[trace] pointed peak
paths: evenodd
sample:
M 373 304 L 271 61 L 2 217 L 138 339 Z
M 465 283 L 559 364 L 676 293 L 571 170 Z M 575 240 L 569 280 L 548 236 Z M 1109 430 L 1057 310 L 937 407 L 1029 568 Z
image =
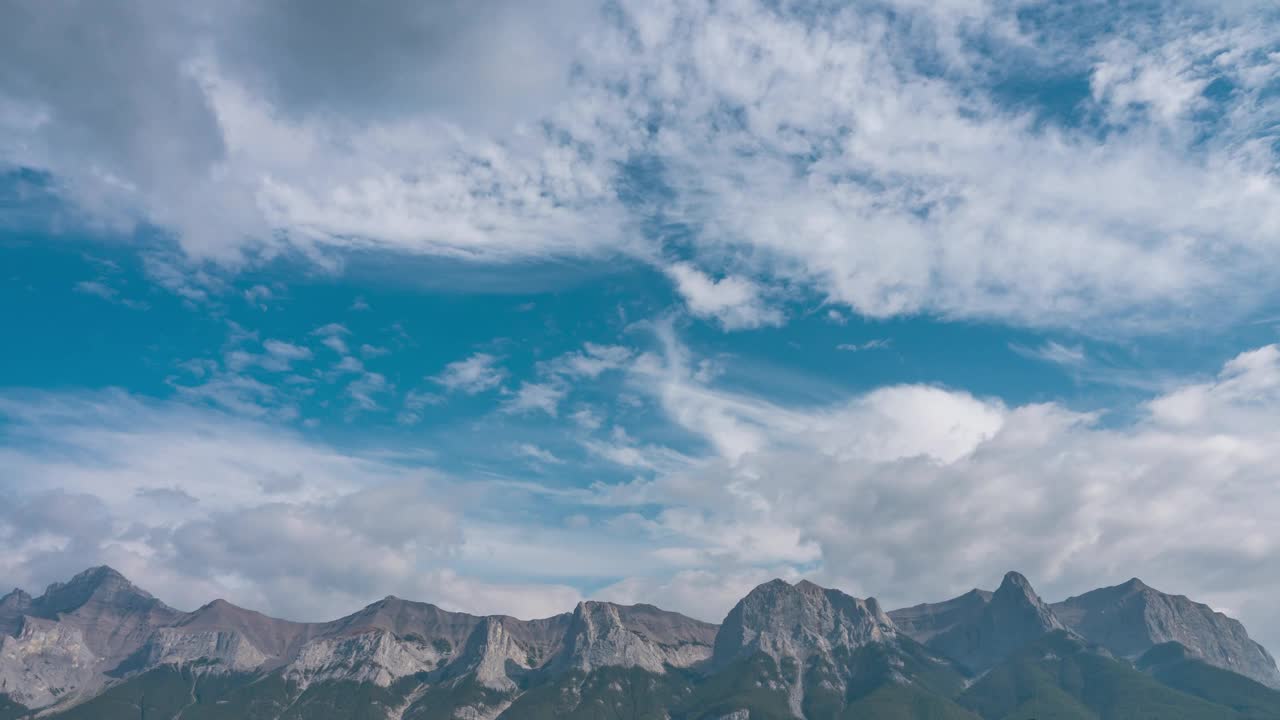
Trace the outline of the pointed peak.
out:
M 32 600 L 32 596 L 20 588 L 14 588 L 12 591 L 0 598 L 0 606 L 25 606 L 30 604 Z
M 154 601 L 153 596 L 132 584 L 128 579 L 111 567 L 105 565 L 90 568 L 77 574 L 65 583 L 54 583 L 48 586 L 44 594 L 33 602 L 41 606 L 42 612 L 50 613 L 70 612 L 94 598 L 108 602 L 130 598 L 134 600 Z
M 1002 582 L 993 595 L 993 599 L 999 597 L 1007 598 L 1012 597 L 1024 598 L 1035 604 L 1040 604 L 1040 598 L 1027 578 L 1019 572 L 1011 571 L 1004 575 Z
M 140 594 L 147 595 L 144 591 L 137 588 L 122 574 L 110 566 L 102 565 L 89 568 L 75 575 L 67 583 L 56 583 L 49 587 L 68 588 L 84 588 L 94 592 L 100 589 L 117 590 L 128 589 Z
M 826 592 L 826 589 L 806 579 L 796 582 L 794 586 L 797 590 L 808 593 L 822 593 Z
M 1146 590 L 1151 590 L 1152 588 L 1135 576 L 1121 585 L 1120 587 L 1128 591 L 1138 592 Z
M 125 576 L 113 568 L 107 565 L 102 565 L 89 568 L 73 576 L 65 585 L 75 585 L 130 584 Z

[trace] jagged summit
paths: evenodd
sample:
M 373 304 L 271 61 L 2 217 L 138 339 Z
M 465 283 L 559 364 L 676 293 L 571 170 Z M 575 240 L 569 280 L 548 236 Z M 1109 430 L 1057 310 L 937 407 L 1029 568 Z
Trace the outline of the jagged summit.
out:
M 668 667 L 687 668 L 710 658 L 717 626 L 648 605 L 623 605 L 601 601 L 583 601 L 576 606 L 566 641 L 566 658 L 575 669 L 587 671 L 602 667 L 638 667 L 654 673 L 664 673 Z
M 1016 571 L 1009 571 L 1004 575 L 1001 583 L 996 592 L 998 594 L 1002 592 L 1019 592 L 1028 597 L 1037 597 L 1028 579 L 1023 575 Z
M 9 593 L 0 598 L 0 635 L 11 635 L 17 632 L 21 625 L 21 619 L 24 613 L 28 612 L 33 601 L 32 597 L 20 588 L 16 588 Z
M 29 603 L 33 597 L 20 588 L 15 588 L 0 598 L 0 604 L 5 606 Z
M 64 583 L 54 583 L 48 586 L 43 595 L 33 601 L 42 614 L 49 615 L 74 611 L 93 600 L 109 603 L 119 603 L 142 600 L 154 600 L 153 596 L 134 585 L 123 575 L 111 567 L 104 565 L 83 571 Z
M 795 585 L 776 579 L 756 587 L 731 610 L 724 621 L 715 642 L 714 663 L 723 665 L 745 655 L 758 652 L 777 659 L 784 657 L 803 659 L 815 653 L 828 653 L 835 648 L 854 649 L 870 643 L 879 642 L 895 637 L 897 632 L 893 622 L 875 599 L 860 599 L 804 580 Z
M 1041 599 L 1024 575 L 1011 571 L 1005 575 L 999 587 L 985 603 L 944 631 L 930 638 L 928 646 L 968 667 L 971 671 L 981 672 L 995 665 L 1023 646 L 1051 632 L 1065 629 L 1064 625 Z
M 1268 686 L 1280 688 L 1280 674 L 1275 661 L 1265 648 L 1252 640 L 1241 623 L 1185 596 L 1164 593 L 1134 578 L 1120 585 L 1101 588 L 1054 604 L 1052 608 L 1068 627 L 1120 657 L 1135 659 L 1155 646 L 1171 642 L 1177 642 L 1208 663 L 1249 677 Z
M 114 686 L 165 668 L 182 668 L 175 678 L 219 677 L 215 683 L 250 683 L 267 678 L 291 698 L 340 683 L 378 693 L 407 693 L 392 718 L 417 718 L 437 711 L 442 693 L 458 700 L 448 717 L 498 718 L 508 706 L 518 719 L 527 703 L 561 698 L 565 713 L 587 701 L 607 707 L 642 699 L 664 687 L 666 702 L 708 702 L 690 717 L 733 717 L 746 692 L 786 716 L 827 718 L 813 708 L 870 716 L 875 703 L 905 693 L 940 717 L 958 717 L 952 701 L 967 685 L 1012 662 L 1038 662 L 1075 653 L 1128 657 L 1114 648 L 1148 649 L 1173 643 L 1201 663 L 1268 681 L 1275 662 L 1236 622 L 1184 597 L 1164 595 L 1135 579 L 1048 606 L 1021 573 L 1008 572 L 994 592 L 974 589 L 952 600 L 886 612 L 875 598 L 862 599 L 804 580 L 792 584 L 779 578 L 762 584 L 740 599 L 720 627 L 645 604 L 582 601 L 570 612 L 535 620 L 472 615 L 389 595 L 335 621 L 306 623 L 277 619 L 218 598 L 190 612 L 175 611 L 107 566 L 88 570 L 34 598 L 18 589 L 0 599 L 0 696 L 56 718 L 64 708 L 96 698 Z M 192 688 L 184 683 L 174 697 L 188 697 Z

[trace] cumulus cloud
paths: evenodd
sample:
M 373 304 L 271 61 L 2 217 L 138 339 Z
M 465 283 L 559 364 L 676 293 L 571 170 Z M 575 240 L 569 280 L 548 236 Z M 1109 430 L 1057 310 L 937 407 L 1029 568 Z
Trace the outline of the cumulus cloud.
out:
M 1042 593 L 1056 598 L 1138 574 L 1150 583 L 1233 610 L 1264 643 L 1280 644 L 1280 617 L 1266 600 L 1277 592 L 1279 533 L 1265 520 L 1278 511 L 1275 467 L 1280 466 L 1274 419 L 1280 411 L 1280 349 L 1268 346 L 1236 356 L 1211 381 L 1187 383 L 1155 396 L 1131 423 L 1116 426 L 1053 403 L 1009 406 L 954 390 L 917 386 L 887 386 L 833 406 L 803 409 L 775 407 L 765 401 L 696 383 L 680 360 L 641 368 L 639 387 L 650 387 L 672 420 L 706 440 L 715 453 L 651 479 L 609 488 L 601 497 L 624 508 L 656 503 L 663 507 L 649 532 L 675 556 L 692 559 L 685 587 L 677 574 L 658 581 L 653 601 L 682 602 L 712 578 L 751 575 L 753 568 L 785 566 L 859 594 L 874 594 L 892 604 L 939 598 L 997 581 L 1003 571 L 1016 567 L 1035 579 Z M 644 585 L 623 583 L 619 591 Z
M 755 283 L 743 278 L 730 276 L 715 280 L 688 263 L 676 263 L 667 270 L 691 313 L 695 316 L 716 319 L 725 330 L 751 329 L 770 325 L 775 326 L 783 324 L 784 316 L 780 310 L 768 306 L 763 300 L 761 290 Z

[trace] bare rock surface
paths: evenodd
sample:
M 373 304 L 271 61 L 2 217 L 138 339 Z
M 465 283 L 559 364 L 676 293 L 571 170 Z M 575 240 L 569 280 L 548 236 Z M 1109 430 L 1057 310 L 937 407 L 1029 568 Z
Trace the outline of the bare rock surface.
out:
M 1055 604 L 1051 607 L 1067 626 L 1091 642 L 1101 645 L 1119 657 L 1135 659 L 1154 646 L 1167 642 L 1178 642 L 1199 658 L 1212 665 L 1244 675 L 1274 688 L 1280 688 L 1280 674 L 1275 661 L 1265 648 L 1251 639 L 1241 623 L 1185 596 L 1162 593 L 1135 578 L 1123 584 L 1099 589 Z
M 923 643 L 959 624 L 973 622 L 980 616 L 985 606 L 991 599 L 993 592 L 975 589 L 956 598 L 938 603 L 927 603 L 888 612 L 898 629 L 918 642 Z
M 584 602 L 577 605 L 569 635 L 567 652 L 570 665 L 575 669 L 587 672 L 603 667 L 638 667 L 660 675 L 668 667 L 687 668 L 710 659 L 717 626 L 647 605 L 626 606 L 603 602 Z
M 0 693 L 29 708 L 49 712 L 66 708 L 155 667 L 178 666 L 200 673 L 240 673 L 252 679 L 278 673 L 298 688 L 334 681 L 352 681 L 386 688 L 413 676 L 408 702 L 394 711 L 403 714 L 432 688 L 470 686 L 483 690 L 457 707 L 456 716 L 496 717 L 531 685 L 570 673 L 589 674 L 607 668 L 637 669 L 657 676 L 685 668 L 713 674 L 745 658 L 770 657 L 777 672 L 761 681 L 783 694 L 797 717 L 814 690 L 840 697 L 858 686 L 860 673 L 876 673 L 876 682 L 911 683 L 915 672 L 941 668 L 954 675 L 953 661 L 978 674 L 1047 633 L 1065 631 L 1121 657 L 1134 658 L 1161 643 L 1178 642 L 1199 659 L 1280 688 L 1275 660 L 1236 621 L 1188 598 L 1158 592 L 1137 580 L 1047 605 L 1021 574 L 1010 572 L 995 592 L 975 590 L 949 601 L 886 612 L 874 598 L 861 599 L 805 581 L 793 584 L 777 580 L 758 586 L 738 603 L 720 627 L 647 605 L 582 602 L 572 612 L 535 620 L 452 612 L 433 605 L 389 597 L 330 622 L 303 623 L 277 619 L 218 599 L 190 612 L 176 611 L 109 568 L 99 566 L 52 585 L 37 598 L 17 589 L 0 598 Z M 583 693 L 586 684 L 569 685 L 563 692 Z
M 975 672 L 983 672 L 1001 661 L 1017 650 L 1053 631 L 1066 629 L 1064 625 L 1036 593 L 1026 578 L 1017 572 L 1008 572 L 1000 586 L 979 611 L 930 638 L 927 645 L 936 651 L 962 664 Z

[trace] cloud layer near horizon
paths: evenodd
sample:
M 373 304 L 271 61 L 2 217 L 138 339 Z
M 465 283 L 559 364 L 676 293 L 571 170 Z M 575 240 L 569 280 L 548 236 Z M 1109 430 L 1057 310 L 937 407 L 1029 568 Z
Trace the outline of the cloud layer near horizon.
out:
M 789 408 L 723 388 L 690 369 L 698 364 L 671 334 L 662 351 L 642 354 L 628 371 L 631 383 L 648 393 L 675 424 L 705 441 L 706 452 L 692 457 L 583 428 L 581 442 L 607 446 L 618 461 L 649 469 L 634 481 L 579 487 L 450 476 L 419 457 L 341 451 L 256 422 L 176 403 L 144 402 L 120 393 L 3 393 L 0 409 L 7 421 L 0 459 L 12 471 L 0 524 L 8 551 L 0 561 L 0 575 L 31 587 L 62 578 L 91 562 L 110 562 L 170 602 L 191 607 L 218 595 L 288 617 L 333 617 L 390 592 L 471 611 L 536 616 L 567 610 L 581 597 L 650 602 L 716 622 L 750 586 L 774 576 L 811 579 L 894 604 L 931 600 L 993 582 L 1010 567 L 1026 572 L 1044 595 L 1056 598 L 1139 573 L 1155 587 L 1192 596 L 1242 618 L 1262 642 L 1280 642 L 1280 617 L 1268 600 L 1278 592 L 1280 532 L 1268 519 L 1280 513 L 1273 475 L 1280 441 L 1272 419 L 1280 412 L 1280 348 L 1272 345 L 1238 355 L 1213 378 L 1182 384 L 1153 398 L 1132 422 L 1116 424 L 1051 403 L 1011 406 L 951 389 L 919 385 L 889 386 L 817 407 Z

